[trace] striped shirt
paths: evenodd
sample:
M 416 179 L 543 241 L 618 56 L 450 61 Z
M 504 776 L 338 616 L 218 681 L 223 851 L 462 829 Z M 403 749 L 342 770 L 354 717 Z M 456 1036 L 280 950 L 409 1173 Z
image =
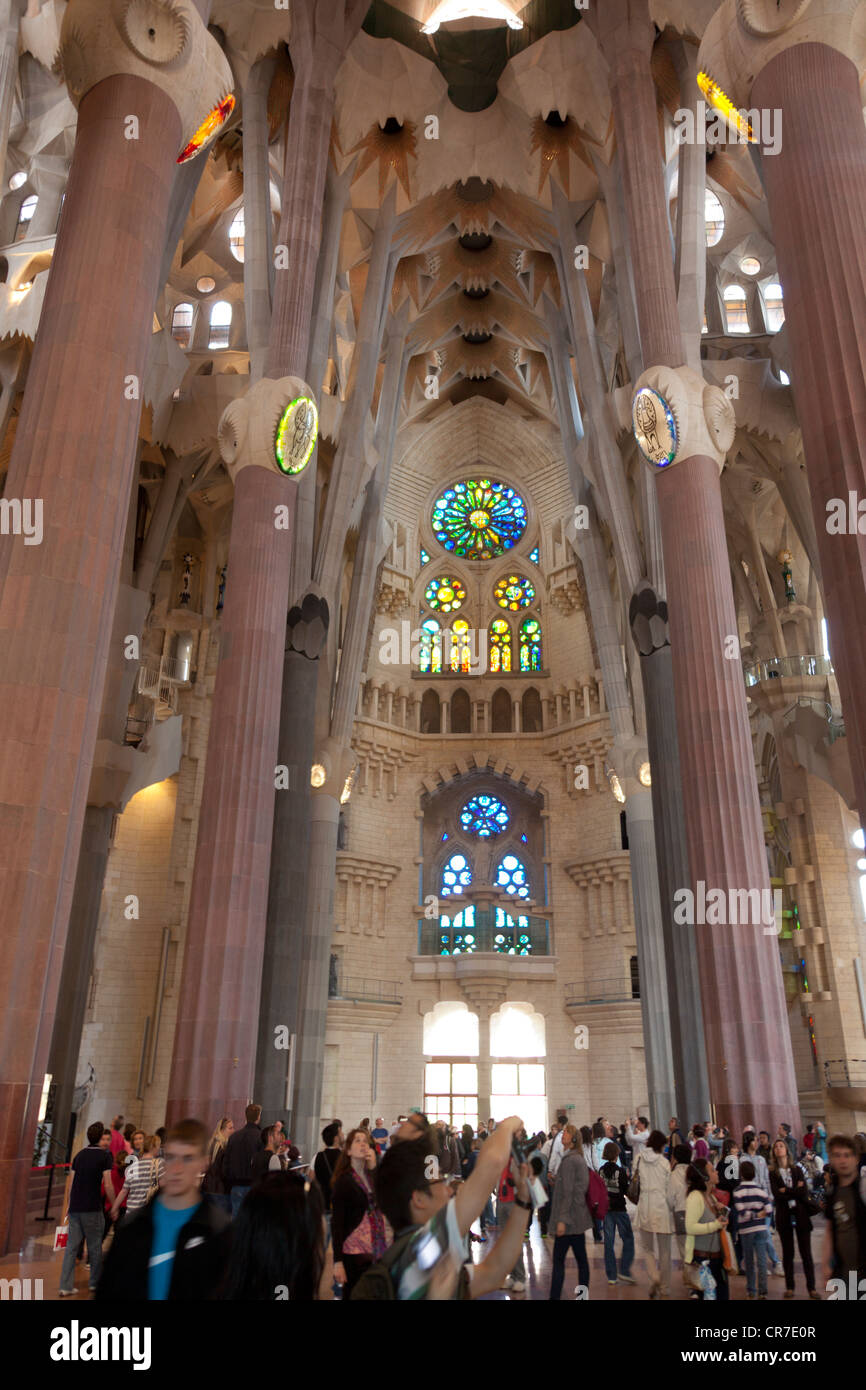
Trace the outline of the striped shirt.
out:
M 155 1180 L 161 1183 L 164 1170 L 164 1160 L 147 1156 L 137 1158 L 128 1165 L 124 1174 L 124 1187 L 128 1192 L 126 1211 L 130 1213 L 137 1210 L 146 1204 L 149 1191 Z
M 738 1219 L 738 1230 L 741 1235 L 765 1230 L 768 1201 L 767 1194 L 756 1182 L 741 1182 L 732 1196 Z

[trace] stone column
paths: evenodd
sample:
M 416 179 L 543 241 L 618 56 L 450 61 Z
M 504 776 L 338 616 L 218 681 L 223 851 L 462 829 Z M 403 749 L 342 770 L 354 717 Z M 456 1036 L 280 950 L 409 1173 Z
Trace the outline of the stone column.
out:
M 5 172 L 11 116 L 18 71 L 18 33 L 21 10 L 21 0 L 0 0 L 0 180 L 6 189 Z
M 677 306 L 650 65 L 653 32 L 646 0 L 611 0 L 597 18 L 610 66 L 610 82 L 644 362 L 664 364 L 643 374 L 636 386 L 652 388 L 671 407 L 677 427 L 673 466 L 658 468 L 656 480 L 667 577 L 684 804 L 693 894 L 708 890 L 756 892 L 763 906 L 770 892 L 740 659 L 728 659 L 729 637 L 737 633 L 718 475 L 734 436 L 733 412 L 724 394 L 681 365 L 685 358 Z M 710 1088 L 719 1121 L 738 1133 L 756 1112 L 775 1125 L 785 1119 L 798 1127 L 799 1109 L 776 938 L 759 922 L 735 927 L 695 926 L 705 1021 Z
M 65 13 L 59 59 L 68 62 L 70 30 L 77 29 L 72 95 L 81 105 L 62 228 L 58 239 L 6 484 L 6 498 L 40 499 L 45 533 L 40 545 L 15 536 L 0 549 L 0 691 L 4 713 L 0 744 L 0 979 L 0 1101 L 5 1118 L 0 1146 L 0 1249 L 13 1248 L 20 1233 L 33 1134 L 47 1061 L 101 703 L 138 437 L 140 386 L 146 369 L 170 191 L 179 150 L 230 88 L 229 68 L 203 28 L 192 28 L 185 56 L 169 67 L 144 61 L 87 0 L 72 0 Z M 134 113 L 139 121 L 139 139 L 125 139 L 126 119 Z M 123 265 L 123 280 L 105 273 L 109 265 Z
M 254 384 L 264 375 L 269 343 L 271 311 L 271 272 L 273 249 L 269 156 L 268 96 L 276 64 L 275 56 L 269 55 L 256 61 L 250 70 L 243 94 L 244 215 L 245 219 L 244 264 L 244 301 L 250 365 L 250 383 Z

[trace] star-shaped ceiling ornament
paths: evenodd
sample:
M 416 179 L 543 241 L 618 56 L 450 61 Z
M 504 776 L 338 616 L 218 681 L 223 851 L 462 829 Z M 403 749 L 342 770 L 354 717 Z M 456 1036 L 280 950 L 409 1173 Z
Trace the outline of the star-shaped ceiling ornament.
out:
M 587 143 L 596 143 L 584 134 L 575 120 L 568 116 L 561 118 L 558 112 L 550 112 L 547 118 L 536 116 L 532 123 L 531 153 L 540 152 L 540 172 L 538 188 L 538 197 L 542 193 L 546 180 L 556 171 L 557 178 L 567 197 L 571 196 L 571 156 L 573 155 L 594 173 L 593 163 L 587 149 Z
M 353 147 L 349 154 L 361 153 L 354 179 L 359 179 L 371 166 L 378 162 L 379 178 L 379 199 L 383 198 L 392 170 L 396 176 L 407 199 L 411 200 L 409 177 L 409 159 L 417 160 L 416 124 L 407 120 L 401 125 L 390 117 L 383 128 L 377 121 L 372 127 L 368 134 Z

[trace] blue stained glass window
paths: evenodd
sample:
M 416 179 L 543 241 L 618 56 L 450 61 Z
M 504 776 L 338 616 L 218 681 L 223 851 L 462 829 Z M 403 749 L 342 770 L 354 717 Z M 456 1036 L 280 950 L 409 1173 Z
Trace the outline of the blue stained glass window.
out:
M 520 671 L 525 672 L 539 671 L 542 667 L 542 637 L 541 624 L 537 618 L 529 617 L 521 624 L 519 649 Z
M 521 836 L 521 840 L 523 843 L 527 843 L 527 836 L 524 832 Z
M 441 674 L 442 668 L 442 634 L 437 620 L 431 618 L 424 621 L 420 631 L 420 640 L 418 658 L 420 672 L 424 674 Z
M 496 884 L 509 894 L 522 899 L 527 899 L 530 895 L 530 891 L 527 873 L 524 865 L 515 855 L 509 854 L 504 857 L 497 868 Z
M 446 841 L 449 837 L 447 832 L 443 832 L 442 836 L 441 838 L 442 842 Z
M 460 813 L 460 822 L 463 829 L 482 838 L 490 838 L 502 833 L 510 824 L 510 817 L 507 809 L 503 803 L 491 795 L 484 794 L 472 798 L 465 804 Z
M 529 558 L 531 562 L 537 565 L 539 564 L 539 548 L 537 545 L 530 553 Z
M 472 870 L 465 856 L 460 853 L 454 853 L 444 866 L 441 878 L 440 895 L 445 897 L 450 896 L 462 896 L 465 887 L 469 886 L 472 881 Z
M 432 524 L 435 537 L 444 548 L 463 558 L 482 560 L 492 559 L 510 549 L 520 540 L 527 523 L 526 503 L 517 492 L 502 482 L 486 479 L 469 479 L 445 490 L 433 506 Z
M 420 549 L 420 566 L 422 567 L 429 563 L 430 557 L 426 551 L 422 546 Z

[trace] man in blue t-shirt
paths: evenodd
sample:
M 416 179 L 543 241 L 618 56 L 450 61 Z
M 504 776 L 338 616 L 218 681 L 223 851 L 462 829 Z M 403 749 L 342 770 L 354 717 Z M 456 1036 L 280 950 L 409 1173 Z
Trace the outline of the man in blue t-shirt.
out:
M 118 1229 L 96 1296 L 101 1300 L 119 1301 L 208 1299 L 215 1297 L 225 1273 L 230 1222 L 228 1214 L 199 1189 L 207 1163 L 208 1130 L 197 1120 L 184 1120 L 167 1132 L 163 1151 L 164 1173 L 157 1196 Z
M 372 1137 L 376 1146 L 377 1151 L 380 1156 L 384 1153 L 388 1146 L 389 1132 L 385 1126 L 383 1117 L 378 1117 L 375 1121 L 375 1126 L 372 1131 Z

